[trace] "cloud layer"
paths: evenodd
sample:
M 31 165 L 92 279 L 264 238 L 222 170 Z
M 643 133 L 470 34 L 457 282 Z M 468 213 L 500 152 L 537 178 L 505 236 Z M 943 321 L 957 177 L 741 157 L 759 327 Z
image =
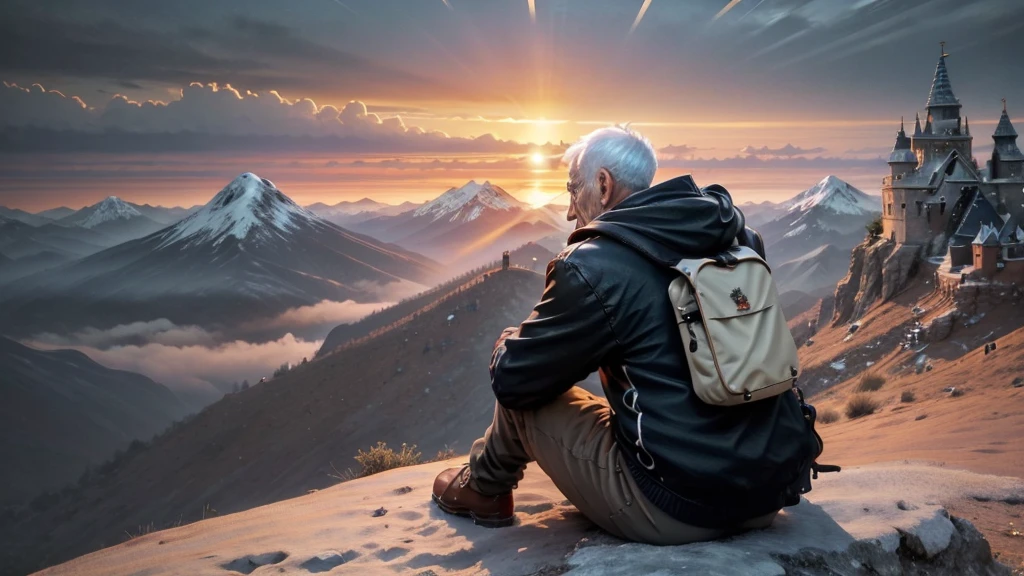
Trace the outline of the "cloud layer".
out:
M 353 100 L 340 109 L 331 105 L 319 106 L 309 98 L 290 100 L 275 92 L 241 92 L 228 85 L 193 83 L 181 90 L 179 98 L 167 102 L 155 101 L 137 102 L 119 94 L 114 96 L 101 107 L 90 106 L 77 97 L 70 97 L 37 84 L 28 89 L 6 81 L 0 91 L 0 129 L 6 129 L 7 138 L 0 134 L 0 148 L 15 151 L 109 151 L 114 152 L 222 149 L 233 150 L 296 150 L 300 149 L 363 152 L 433 152 L 516 153 L 535 148 L 517 142 L 500 140 L 489 133 L 473 138 L 451 137 L 444 132 L 406 125 L 400 116 L 382 117 L 368 110 L 363 102 Z M 10 129 L 18 129 L 12 137 Z

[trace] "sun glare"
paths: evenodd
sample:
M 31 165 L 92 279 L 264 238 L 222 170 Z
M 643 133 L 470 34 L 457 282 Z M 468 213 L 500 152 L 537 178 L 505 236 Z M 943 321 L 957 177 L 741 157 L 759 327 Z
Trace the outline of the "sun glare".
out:
M 531 154 L 530 159 L 533 164 L 537 166 L 543 166 L 545 162 L 545 158 L 543 154 L 538 152 Z
M 538 189 L 534 188 L 527 193 L 526 197 L 526 201 L 532 208 L 539 208 L 549 203 L 557 194 L 553 194 L 548 192 L 544 192 Z

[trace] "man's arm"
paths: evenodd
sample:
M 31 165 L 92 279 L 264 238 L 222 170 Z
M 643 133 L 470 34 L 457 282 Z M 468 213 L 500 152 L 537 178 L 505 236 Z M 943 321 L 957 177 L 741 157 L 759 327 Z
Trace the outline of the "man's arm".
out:
M 548 264 L 545 292 L 531 314 L 516 331 L 506 330 L 496 344 L 491 363 L 492 388 L 499 403 L 508 409 L 535 409 L 555 399 L 598 368 L 601 361 L 616 343 L 604 306 L 590 285 L 574 265 L 559 258 Z

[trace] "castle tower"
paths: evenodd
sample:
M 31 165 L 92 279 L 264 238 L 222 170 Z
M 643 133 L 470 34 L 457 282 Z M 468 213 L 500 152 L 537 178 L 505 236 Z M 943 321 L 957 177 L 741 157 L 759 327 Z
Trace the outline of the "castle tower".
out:
M 1000 250 L 1000 243 L 998 237 L 998 232 L 995 227 L 983 224 L 978 234 L 972 243 L 973 261 L 973 265 L 976 271 L 980 273 L 983 278 L 991 279 L 997 270 L 997 263 Z
M 502 259 L 502 270 L 508 270 L 510 266 L 510 252 L 506 250 L 503 252 Z
M 898 179 L 907 173 L 911 172 L 917 165 L 917 157 L 911 148 L 911 140 L 905 133 L 903 120 L 901 117 L 901 123 L 899 131 L 897 133 L 894 146 L 888 160 L 893 178 Z
M 1003 99 L 1003 110 L 993 136 L 995 143 L 990 166 L 990 180 L 1019 180 L 1024 174 L 1021 170 L 1024 165 L 1024 156 L 1016 143 L 1018 136 L 1008 116 L 1005 99 Z
M 917 127 L 911 145 L 917 156 L 919 164 L 923 166 L 940 162 L 946 158 L 951 150 L 956 149 L 963 158 L 972 159 L 971 143 L 972 138 L 963 127 L 960 112 L 962 107 L 952 90 L 945 59 L 948 55 L 944 50 L 944 43 L 941 43 L 942 49 L 926 105 L 927 115 L 924 129 L 918 133 Z

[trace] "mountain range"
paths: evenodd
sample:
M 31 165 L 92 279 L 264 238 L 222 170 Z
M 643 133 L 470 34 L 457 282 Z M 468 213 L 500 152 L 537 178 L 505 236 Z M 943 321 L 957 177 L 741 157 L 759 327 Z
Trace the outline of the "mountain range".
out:
M 829 175 L 810 188 L 781 203 L 740 204 L 739 208 L 743 211 L 750 225 L 760 232 L 765 242 L 768 259 L 781 292 L 796 290 L 812 294 L 833 290 L 837 281 L 845 275 L 849 265 L 850 250 L 866 236 L 865 226 L 882 212 L 880 197 L 869 195 L 833 175 Z
M 551 207 L 532 208 L 516 199 L 503 189 L 487 181 L 481 184 L 472 180 L 457 188 L 453 187 L 433 200 L 413 210 L 392 216 L 384 215 L 355 224 L 353 229 L 387 242 L 391 242 L 419 252 L 455 268 L 467 268 L 493 260 L 495 255 L 505 250 L 558 233 L 569 233 L 572 224 L 565 220 L 564 214 Z
M 364 198 L 357 201 L 343 201 L 333 205 L 329 205 L 319 202 L 305 207 L 310 211 L 333 223 L 346 228 L 380 216 L 394 216 L 418 208 L 421 204 L 406 201 L 398 205 L 391 205 L 375 201 L 369 198 Z
M 106 234 L 112 238 L 118 243 L 145 236 L 165 227 L 168 223 L 161 221 L 159 222 L 145 215 L 136 207 L 114 196 L 111 196 L 96 204 L 85 207 L 59 220 L 58 223 L 63 225 L 78 226 Z M 149 210 L 151 214 L 158 214 L 166 217 L 166 212 Z
M 404 281 L 427 284 L 440 273 L 437 264 L 413 252 L 346 231 L 295 204 L 269 181 L 250 172 L 237 177 L 200 209 L 174 225 L 61 266 L 0 286 L 1 320 L 15 334 L 29 334 L 44 330 L 65 333 L 81 327 L 106 328 L 121 324 L 166 318 L 179 325 L 186 324 L 223 329 L 251 320 L 273 316 L 289 308 L 312 305 L 324 300 L 366 302 L 378 301 L 373 287 Z

